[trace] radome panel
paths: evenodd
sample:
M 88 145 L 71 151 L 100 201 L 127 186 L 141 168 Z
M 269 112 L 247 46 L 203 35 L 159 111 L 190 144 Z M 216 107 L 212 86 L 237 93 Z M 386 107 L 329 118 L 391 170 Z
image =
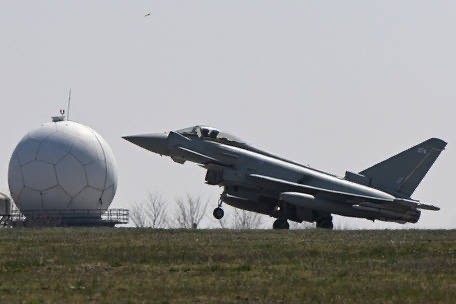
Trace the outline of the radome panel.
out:
M 17 155 L 13 157 L 12 157 L 9 164 L 8 175 L 8 179 L 10 187 L 10 191 L 13 197 L 17 197 L 20 193 L 20 192 L 24 187 L 22 171 L 22 169 L 18 159 Z
M 26 164 L 22 166 L 22 171 L 24 178 L 24 182 L 25 186 L 35 190 L 41 191 L 52 188 L 57 185 L 57 180 L 53 166 L 44 162 L 35 160 Z
M 67 207 L 71 200 L 71 196 L 66 193 L 60 185 L 43 192 L 43 200 L 44 204 L 43 208 L 48 209 L 61 209 L 63 205 L 64 206 Z
M 37 156 L 37 159 L 40 160 L 45 161 L 52 164 L 56 164 L 60 160 L 66 155 L 68 154 L 71 148 L 72 144 L 71 138 L 63 132 L 57 132 L 50 135 L 46 140 L 41 142 Z
M 69 193 L 72 197 L 78 194 L 87 184 L 86 174 L 84 168 L 80 162 L 71 154 L 67 154 L 62 160 L 57 163 L 56 168 L 57 176 L 59 183 L 67 193 Z
M 19 196 L 17 200 L 19 201 L 18 208 L 21 208 L 29 210 L 35 210 L 43 208 L 42 201 L 42 192 L 28 188 L 29 187 L 24 187 L 21 191 Z M 30 202 L 34 202 L 31 205 Z
M 36 140 L 39 142 L 41 142 L 52 134 L 56 132 L 56 126 L 51 124 L 46 124 L 39 128 L 34 130 L 29 133 L 28 136 L 32 139 Z
M 93 187 L 101 190 L 105 188 L 107 180 L 107 172 L 106 165 L 104 162 L 96 161 L 97 162 L 93 162 L 90 164 L 85 166 L 85 170 L 87 174 L 88 182 L 89 185 Z
M 17 156 L 21 165 L 23 165 L 31 161 L 36 159 L 36 157 L 40 142 L 36 140 L 29 138 L 24 138 L 18 146 L 19 150 L 18 148 Z
M 79 206 L 78 207 L 78 208 L 85 209 L 93 209 L 93 202 L 91 202 L 91 198 L 96 197 L 101 198 L 102 192 L 103 191 L 90 187 L 86 187 L 72 200 L 71 205 Z M 101 207 L 103 207 L 99 199 L 98 206 L 99 208 L 104 209 Z

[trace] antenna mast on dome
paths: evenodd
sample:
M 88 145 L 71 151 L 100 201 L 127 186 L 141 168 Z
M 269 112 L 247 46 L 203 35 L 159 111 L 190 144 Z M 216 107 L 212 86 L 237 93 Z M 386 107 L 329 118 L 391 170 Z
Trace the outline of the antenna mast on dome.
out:
M 70 116 L 70 112 L 71 96 L 71 87 L 69 90 L 68 100 L 67 109 L 67 120 L 69 120 Z
M 70 109 L 71 101 L 71 87 L 69 90 L 67 105 L 67 109 L 66 112 L 64 108 L 60 109 L 60 116 L 53 116 L 52 119 L 53 122 L 57 122 L 62 121 L 69 120 Z M 66 113 L 66 117 L 65 115 Z

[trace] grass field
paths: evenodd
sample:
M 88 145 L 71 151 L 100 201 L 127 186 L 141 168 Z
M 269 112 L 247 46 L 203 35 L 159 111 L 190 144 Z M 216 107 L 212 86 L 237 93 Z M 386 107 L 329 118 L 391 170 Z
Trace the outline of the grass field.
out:
M 52 229 L 0 229 L 0 303 L 240 303 L 456 303 L 456 231 L 322 231 L 313 229 L 292 231 L 177 230 L 56 228 Z

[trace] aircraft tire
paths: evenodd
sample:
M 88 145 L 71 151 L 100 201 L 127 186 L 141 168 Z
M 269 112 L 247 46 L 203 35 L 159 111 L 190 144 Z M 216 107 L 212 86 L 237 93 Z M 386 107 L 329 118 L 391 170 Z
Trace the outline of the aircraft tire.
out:
M 287 220 L 285 219 L 278 219 L 274 221 L 273 225 L 273 229 L 283 229 L 288 230 L 289 228 L 289 224 Z
M 316 226 L 317 228 L 328 229 L 333 229 L 333 227 L 332 218 L 330 219 L 324 219 L 317 221 Z
M 222 218 L 223 218 L 224 214 L 224 210 L 222 208 L 218 207 L 214 209 L 213 214 L 214 217 L 219 220 Z

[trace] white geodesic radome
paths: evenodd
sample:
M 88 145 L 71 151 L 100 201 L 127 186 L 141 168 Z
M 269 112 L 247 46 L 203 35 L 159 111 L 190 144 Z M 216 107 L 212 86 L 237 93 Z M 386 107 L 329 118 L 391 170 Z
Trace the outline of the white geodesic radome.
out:
M 9 165 L 8 179 L 11 195 L 16 205 L 23 213 L 29 210 L 67 210 L 81 209 L 94 210 L 98 209 L 106 210 L 114 198 L 117 186 L 117 176 L 115 160 L 111 149 L 104 139 L 91 128 L 72 121 L 62 120 L 43 124 L 38 128 L 25 135 L 14 150 Z

